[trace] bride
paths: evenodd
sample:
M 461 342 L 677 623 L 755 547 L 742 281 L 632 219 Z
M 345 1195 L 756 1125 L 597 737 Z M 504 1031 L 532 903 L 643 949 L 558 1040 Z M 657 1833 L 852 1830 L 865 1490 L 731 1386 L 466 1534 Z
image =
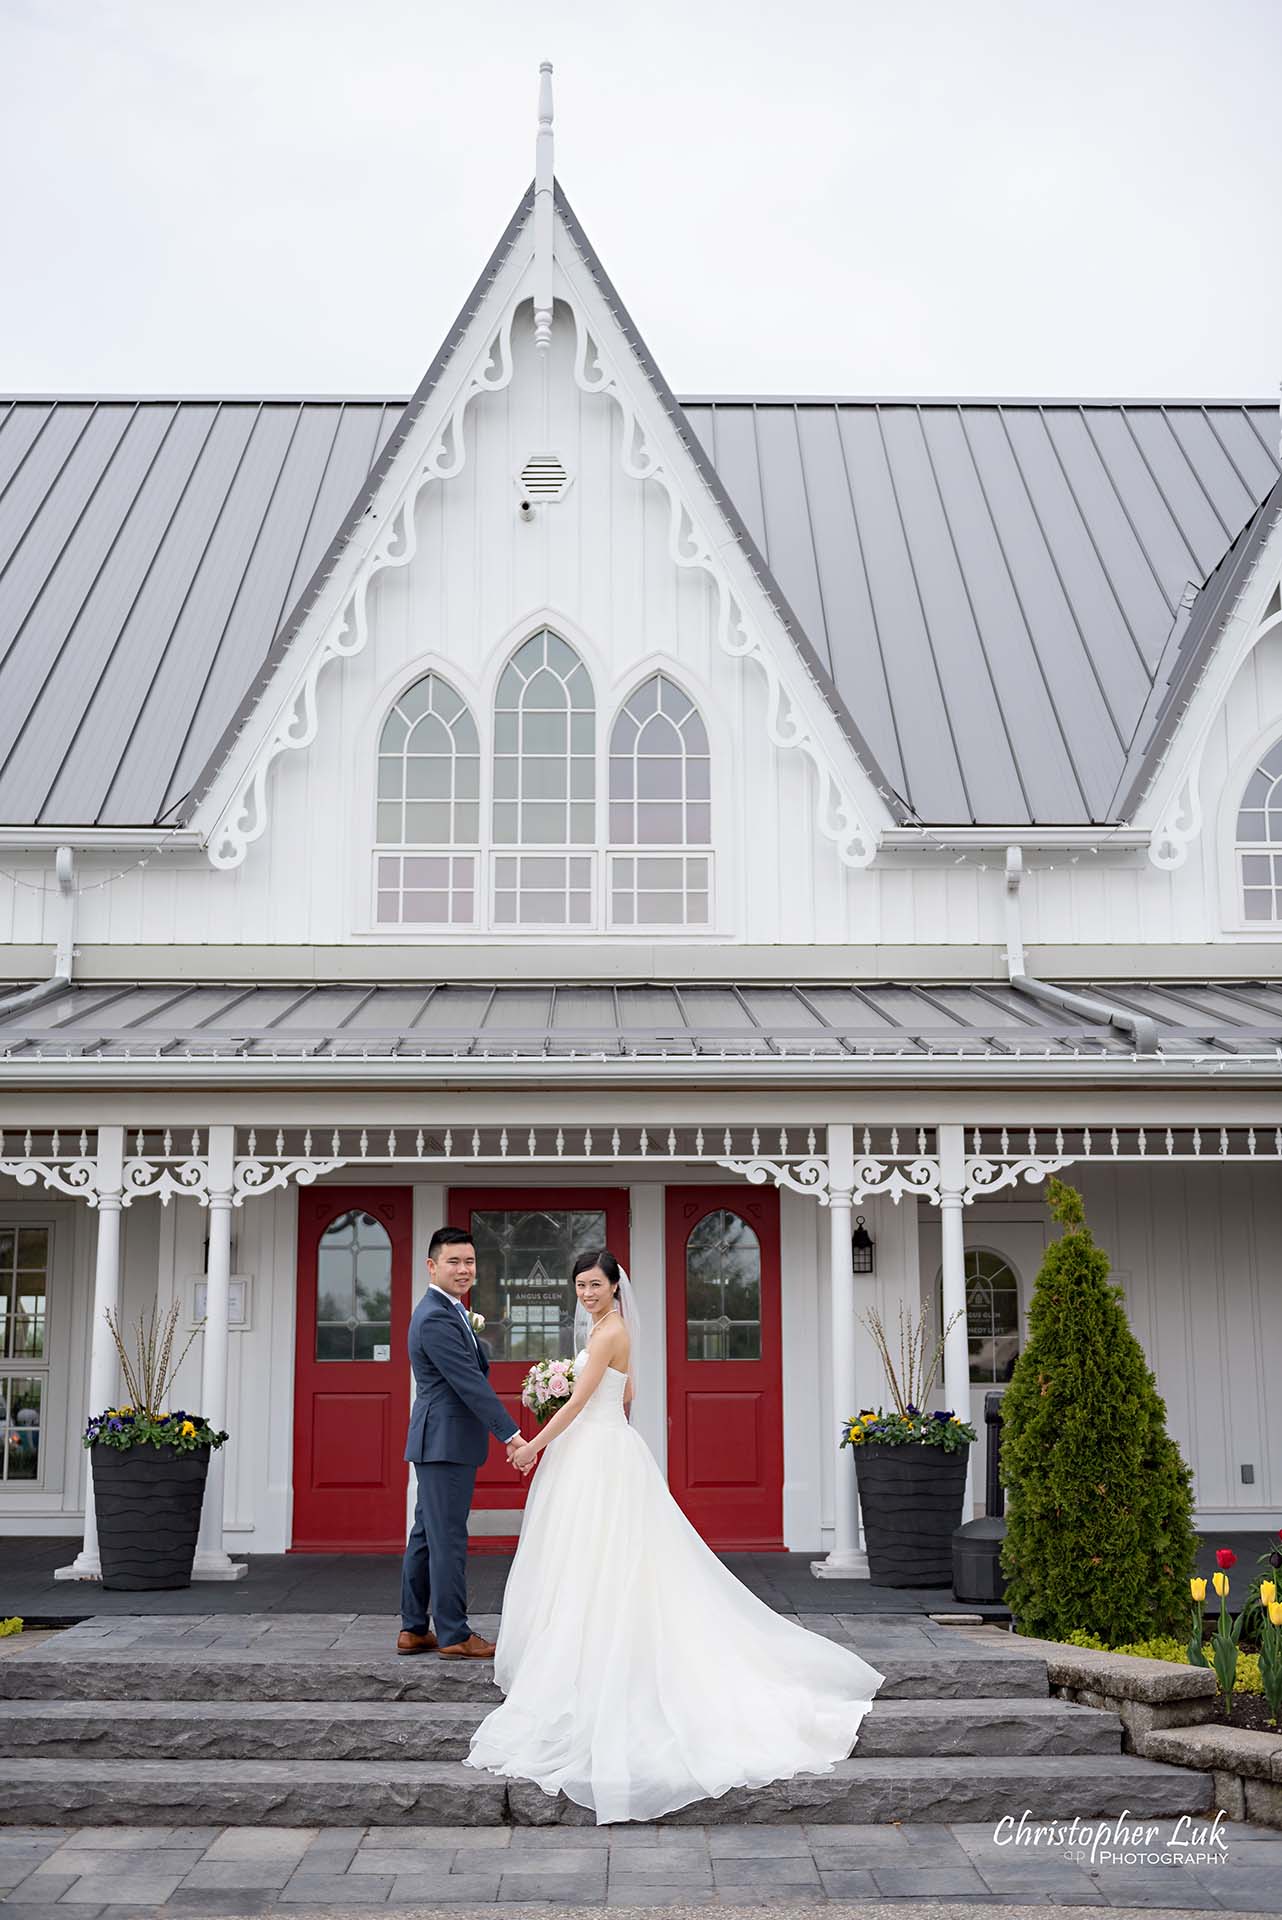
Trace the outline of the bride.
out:
M 855 1654 L 781 1617 L 751 1594 L 716 1558 L 677 1506 L 646 1444 L 628 1423 L 639 1351 L 639 1329 L 631 1285 L 611 1253 L 581 1255 L 574 1268 L 582 1340 L 571 1399 L 512 1458 L 526 1474 L 544 1450 L 547 1455 L 532 1485 L 504 1598 L 494 1674 L 505 1699 L 476 1728 L 466 1765 L 529 1780 L 595 1811 L 596 1822 L 647 1821 L 698 1800 L 804 1773 L 826 1772 L 851 1752 L 859 1724 L 884 1676 Z

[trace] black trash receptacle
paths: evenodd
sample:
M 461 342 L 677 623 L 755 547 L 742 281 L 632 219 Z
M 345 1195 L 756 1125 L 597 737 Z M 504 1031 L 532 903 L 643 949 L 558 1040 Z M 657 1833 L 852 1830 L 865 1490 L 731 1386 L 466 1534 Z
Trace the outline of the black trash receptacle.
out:
M 1000 1479 L 1001 1419 L 1002 1393 L 992 1391 L 986 1395 L 984 1414 L 987 1442 L 985 1517 L 959 1525 L 952 1538 L 953 1594 L 958 1601 L 995 1604 L 1004 1601 L 1005 1581 L 1000 1562 L 1002 1542 L 1005 1536 L 1004 1491 Z

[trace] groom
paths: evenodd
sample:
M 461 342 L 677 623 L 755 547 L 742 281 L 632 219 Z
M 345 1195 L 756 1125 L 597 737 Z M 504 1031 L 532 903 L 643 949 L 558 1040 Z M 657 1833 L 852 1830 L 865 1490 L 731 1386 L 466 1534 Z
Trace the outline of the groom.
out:
M 448 1225 L 434 1232 L 428 1249 L 429 1288 L 412 1315 L 408 1349 L 417 1387 L 404 1457 L 413 1464 L 418 1481 L 415 1519 L 404 1557 L 398 1654 L 417 1654 L 439 1648 L 440 1658 L 492 1659 L 496 1646 L 473 1633 L 467 1621 L 467 1521 L 477 1469 L 486 1457 L 491 1432 L 512 1451 L 522 1443 L 519 1429 L 487 1381 L 489 1363 L 474 1332 L 463 1300 L 476 1279 L 476 1252 L 469 1233 Z M 429 1632 L 429 1612 L 435 1623 L 436 1633 Z

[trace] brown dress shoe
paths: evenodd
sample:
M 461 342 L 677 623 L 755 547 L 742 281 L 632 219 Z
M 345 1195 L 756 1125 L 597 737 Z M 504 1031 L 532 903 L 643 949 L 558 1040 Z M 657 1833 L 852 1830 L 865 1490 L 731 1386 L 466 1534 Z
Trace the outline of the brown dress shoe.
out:
M 490 1643 L 474 1633 L 463 1642 L 439 1649 L 439 1657 L 455 1659 L 492 1659 L 496 1651 L 496 1643 Z
M 399 1655 L 412 1655 L 436 1650 L 438 1643 L 435 1634 L 430 1631 L 423 1633 L 402 1629 L 398 1634 L 396 1650 Z

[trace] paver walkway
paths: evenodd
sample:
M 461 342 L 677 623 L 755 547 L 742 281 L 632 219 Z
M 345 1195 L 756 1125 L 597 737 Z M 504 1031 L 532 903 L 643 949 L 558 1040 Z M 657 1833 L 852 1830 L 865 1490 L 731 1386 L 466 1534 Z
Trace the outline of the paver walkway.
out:
M 390 1906 L 423 1910 L 546 1913 L 562 1908 L 817 1907 L 901 1902 L 958 1903 L 973 1916 L 987 1904 L 1026 1911 L 1040 1904 L 1260 1914 L 1274 1911 L 1282 1873 L 1282 1834 L 1224 1825 L 1214 1861 L 1190 1854 L 1184 1864 L 1115 1861 L 1085 1847 L 1000 1845 L 991 1826 L 948 1826 L 412 1829 L 45 1829 L 0 1831 L 0 1913 L 5 1919 L 126 1920 L 126 1916 L 195 1914 L 326 1913 Z M 1166 1819 L 1152 1844 L 1134 1851 L 1165 1856 L 1176 1823 Z

